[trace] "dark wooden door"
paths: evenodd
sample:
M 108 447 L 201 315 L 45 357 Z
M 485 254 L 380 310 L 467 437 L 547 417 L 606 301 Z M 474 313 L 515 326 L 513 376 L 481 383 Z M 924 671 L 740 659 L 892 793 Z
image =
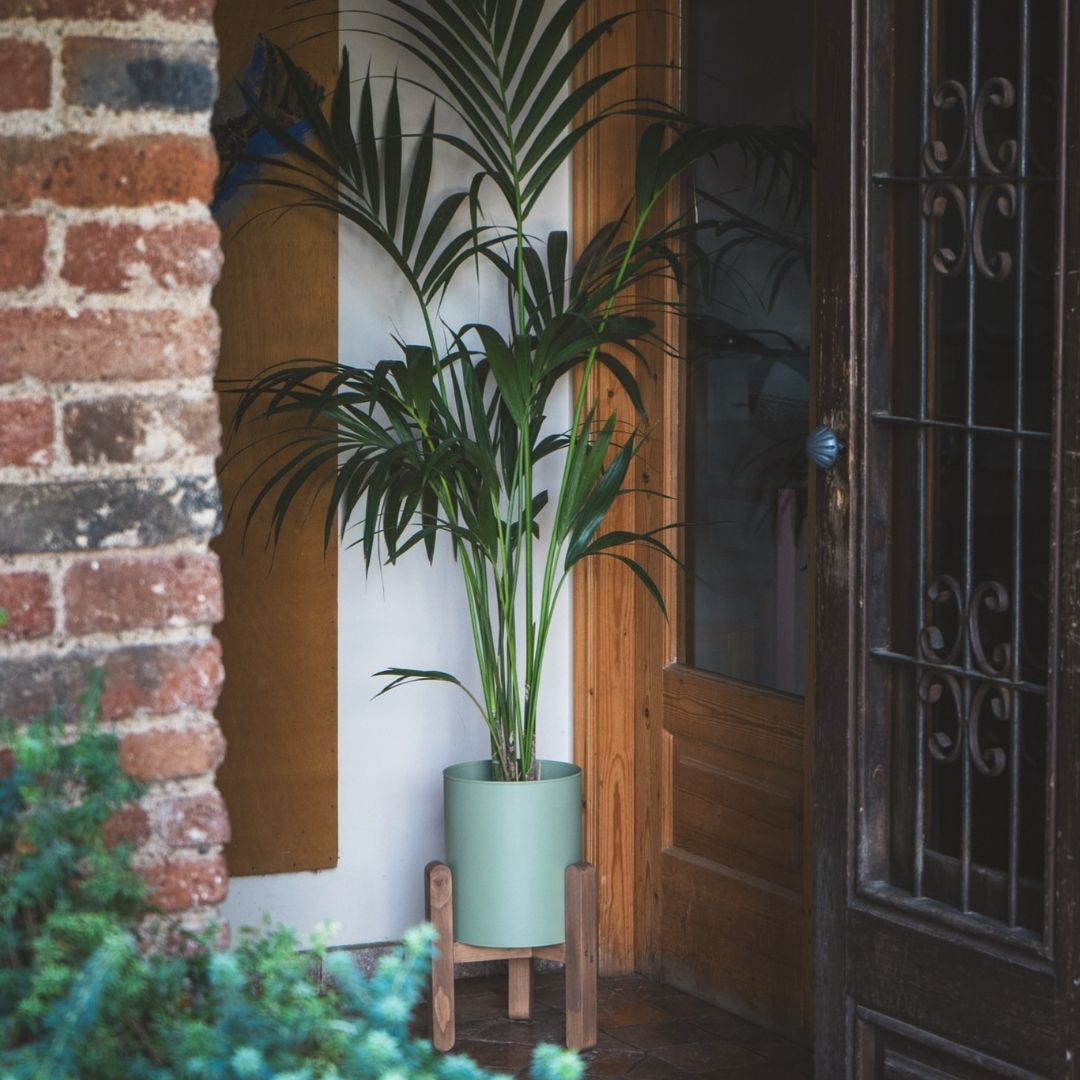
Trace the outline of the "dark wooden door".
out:
M 849 446 L 835 467 L 816 478 L 816 1061 L 821 1078 L 1074 1077 L 1080 1057 L 1080 733 L 1076 704 L 1080 681 L 1080 260 L 1080 14 L 1071 0 L 819 0 L 817 38 L 816 398 L 820 416 Z

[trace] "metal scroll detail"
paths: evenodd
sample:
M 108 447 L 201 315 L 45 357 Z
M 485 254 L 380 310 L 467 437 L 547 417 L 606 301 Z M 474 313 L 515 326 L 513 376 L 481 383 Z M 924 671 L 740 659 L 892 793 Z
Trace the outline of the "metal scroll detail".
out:
M 987 708 L 998 722 L 1007 723 L 1013 720 L 1013 689 L 997 682 L 981 681 L 971 690 L 962 670 L 955 673 L 941 668 L 958 667 L 967 653 L 973 662 L 972 674 L 997 679 L 1008 678 L 1012 660 L 1012 649 L 1008 643 L 997 643 L 987 652 L 980 623 L 983 612 L 1002 613 L 1009 609 L 1009 596 L 1004 586 L 994 581 L 986 581 L 974 588 L 966 605 L 962 600 L 963 592 L 956 578 L 942 574 L 926 586 L 926 598 L 932 605 L 955 608 L 956 630 L 948 643 L 940 627 L 932 624 L 921 628 L 918 639 L 919 657 L 936 668 L 923 671 L 917 685 L 918 696 L 925 705 L 939 707 L 933 711 L 937 722 L 927 738 L 927 749 L 932 758 L 941 764 L 955 763 L 966 748 L 977 770 L 987 776 L 999 776 L 1008 764 L 1005 749 L 984 746 L 981 727 Z M 943 720 L 946 713 L 951 713 L 951 723 Z
M 980 86 L 972 109 L 966 87 L 954 80 L 945 80 L 934 89 L 930 102 L 939 115 L 956 110 L 959 117 L 959 145 L 952 151 L 944 138 L 928 138 L 921 150 L 927 183 L 920 206 L 923 216 L 941 231 L 953 216 L 960 247 L 941 241 L 930 254 L 935 271 L 945 276 L 956 276 L 965 269 L 969 256 L 977 272 L 992 281 L 1003 281 L 1011 274 L 1013 259 L 1009 253 L 990 249 L 986 240 L 987 222 L 992 213 L 1003 219 L 1014 219 L 1017 201 L 1016 183 L 1008 177 L 1015 175 L 1019 157 L 1017 139 L 1003 139 L 994 150 L 987 135 L 988 115 L 991 110 L 1008 110 L 1015 106 L 1016 94 L 1013 84 L 1004 77 L 991 77 Z M 962 175 L 960 171 L 974 143 L 974 174 Z

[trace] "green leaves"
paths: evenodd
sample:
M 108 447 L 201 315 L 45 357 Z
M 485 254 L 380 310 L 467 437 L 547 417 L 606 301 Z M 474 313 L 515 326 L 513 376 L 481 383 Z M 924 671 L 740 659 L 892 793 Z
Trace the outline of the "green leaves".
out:
M 586 57 L 597 41 L 624 17 L 625 13 L 603 20 L 566 47 L 566 35 L 586 0 L 564 0 L 548 13 L 542 0 L 522 0 L 493 3 L 488 14 L 472 0 L 426 0 L 422 3 L 394 0 L 387 12 L 369 13 L 388 28 L 371 33 L 391 41 L 426 67 L 470 133 L 466 146 L 454 135 L 435 135 L 473 157 L 510 205 L 527 215 L 550 179 L 569 156 L 577 142 L 602 116 L 583 121 L 568 130 L 568 125 L 624 68 L 605 71 L 569 89 Z
M 306 145 L 264 115 L 264 124 L 292 154 L 256 181 L 300 200 L 295 205 L 337 213 L 375 243 L 411 290 L 419 333 L 397 341 L 398 354 L 386 360 L 378 343 L 359 368 L 317 360 L 294 360 L 230 390 L 239 395 L 235 424 L 271 430 L 263 465 L 245 485 L 246 529 L 267 514 L 271 539 L 315 496 L 324 500 L 326 544 L 333 542 L 335 519 L 345 542 L 359 546 L 367 568 L 376 559 L 394 563 L 419 547 L 430 561 L 448 548 L 462 576 L 476 659 L 476 697 L 454 673 L 419 667 L 386 668 L 387 690 L 419 681 L 442 682 L 466 690 L 483 715 L 504 775 L 527 775 L 534 751 L 538 690 L 557 601 L 572 569 L 587 558 L 615 558 L 663 608 L 663 597 L 650 572 L 657 559 L 675 558 L 657 530 L 639 532 L 603 526 L 620 496 L 637 488 L 646 399 L 640 381 L 676 349 L 658 330 L 683 309 L 681 299 L 641 300 L 662 292 L 651 283 L 667 278 L 680 290 L 686 266 L 708 263 L 694 245 L 696 217 L 655 223 L 651 215 L 666 188 L 703 158 L 734 148 L 769 189 L 784 185 L 797 207 L 808 189 L 807 147 L 784 128 L 704 128 L 655 101 L 631 100 L 596 109 L 595 102 L 626 70 L 584 71 L 590 53 L 625 15 L 602 19 L 566 43 L 584 0 L 390 0 L 377 11 L 361 11 L 371 43 L 390 43 L 423 71 L 418 78 L 365 72 L 355 102 L 347 51 L 327 116 L 290 61 L 286 66 L 315 138 Z M 572 263 L 566 228 L 534 236 L 528 216 L 562 165 L 594 126 L 616 116 L 647 120 L 636 154 L 634 196 L 619 219 L 601 226 Z M 509 317 L 485 309 L 464 325 L 444 321 L 441 300 L 466 263 L 480 281 L 482 265 L 505 290 Z M 587 391 L 598 364 L 621 389 L 630 408 L 601 416 Z M 463 162 L 472 178 L 466 189 L 433 193 L 441 161 Z M 570 373 L 580 377 L 573 417 L 554 422 L 558 389 Z M 419 86 L 426 92 L 421 130 L 408 130 L 403 99 Z M 561 481 L 549 490 L 536 463 L 561 463 Z M 722 243 L 742 243 L 751 226 L 743 224 Z

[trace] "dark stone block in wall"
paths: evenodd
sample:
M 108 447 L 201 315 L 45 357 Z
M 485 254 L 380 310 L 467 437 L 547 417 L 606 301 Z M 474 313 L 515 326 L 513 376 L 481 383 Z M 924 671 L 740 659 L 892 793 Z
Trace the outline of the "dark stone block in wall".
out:
M 209 44 L 161 43 L 152 41 L 81 38 L 66 41 L 63 56 L 66 101 L 91 107 L 102 105 L 121 111 L 152 108 L 189 112 L 209 110 L 217 97 L 216 48 Z
M 0 554 L 35 552 L 84 551 L 151 546 L 186 538 L 204 540 L 213 537 L 220 529 L 220 502 L 215 478 L 197 476 L 172 478 L 157 477 L 36 484 L 0 484 Z

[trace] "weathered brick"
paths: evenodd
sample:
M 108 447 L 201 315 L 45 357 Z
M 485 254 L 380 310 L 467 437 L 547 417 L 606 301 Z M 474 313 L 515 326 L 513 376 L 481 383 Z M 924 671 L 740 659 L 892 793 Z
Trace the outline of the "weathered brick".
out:
M 199 859 L 180 860 L 145 869 L 141 872 L 150 889 L 150 902 L 162 912 L 176 912 L 199 906 L 219 903 L 225 899 L 228 891 L 228 875 L 224 859 L 219 856 Z
M 51 71 L 51 55 L 45 44 L 12 38 L 0 38 L 0 70 L 3 74 L 0 84 L 0 111 L 33 109 L 38 110 L 47 108 L 50 103 Z
M 31 287 L 41 282 L 45 269 L 45 253 L 47 238 L 45 219 L 41 216 L 25 215 L 2 215 L 0 219 L 0 289 L 12 289 L 22 287 Z
M 203 794 L 170 797 L 154 806 L 151 825 L 153 834 L 174 847 L 198 847 L 226 843 L 229 839 L 229 822 L 224 802 L 217 790 Z
M 0 204 L 17 209 L 36 199 L 48 199 L 58 204 L 72 207 L 137 206 L 167 201 L 210 201 L 218 163 L 210 137 L 172 135 L 138 136 L 105 140 L 74 134 L 46 139 L 24 136 L 0 137 Z
M 0 400 L 0 466 L 42 466 L 51 462 L 54 436 L 54 423 L 53 402 L 47 398 Z
M 0 640 L 41 638 L 52 632 L 55 619 L 51 598 L 49 577 L 45 573 L 29 571 L 0 573 L 0 609 L 7 611 L 7 625 L 0 628 Z
M 112 814 L 103 827 L 103 838 L 107 847 L 114 847 L 121 843 L 129 843 L 136 846 L 146 842 L 151 834 L 149 818 L 145 808 L 135 802 L 121 807 Z
M 0 0 L 0 18 L 29 18 L 114 19 L 124 21 L 136 20 L 151 14 L 159 14 L 166 18 L 181 21 L 211 22 L 213 16 L 215 0 Z
M 193 317 L 170 311 L 84 311 L 74 315 L 60 308 L 0 309 L 0 384 L 28 376 L 46 381 L 94 381 L 120 379 L 182 378 L 212 373 L 216 363 L 219 335 L 217 316 L 212 310 Z
M 74 716 L 77 700 L 85 688 L 90 673 L 98 667 L 104 670 L 103 716 L 107 719 L 122 719 L 138 713 L 162 715 L 188 708 L 210 711 L 215 707 L 223 675 L 219 644 L 214 640 L 200 644 L 138 645 L 102 652 L 79 650 L 66 653 L 0 660 L 0 716 L 19 723 L 58 707 L 68 719 Z
M 0 504 L 6 513 L 0 518 L 0 554 L 71 551 L 151 546 L 184 538 L 209 539 L 219 531 L 220 511 L 216 480 L 210 476 L 189 476 L 58 482 L 35 484 L 0 484 Z
M 71 566 L 64 578 L 65 618 L 66 629 L 71 633 L 114 632 L 142 628 L 171 627 L 219 622 L 223 614 L 221 576 L 216 556 L 180 554 L 172 556 L 88 559 Z
M 212 222 L 199 222 L 144 229 L 136 225 L 93 222 L 70 226 L 65 237 L 65 258 L 61 273 L 72 284 L 96 292 L 122 291 L 150 283 L 167 287 L 181 286 L 192 287 L 212 284 L 217 280 L 221 264 L 221 253 L 217 226 Z
M 216 64 L 217 48 L 211 44 L 73 37 L 65 40 L 62 55 L 65 101 L 94 108 L 103 105 L 115 110 L 164 109 L 182 112 L 206 111 L 212 108 L 217 94 Z
M 184 725 L 178 728 L 161 728 L 129 733 L 122 736 L 120 756 L 122 766 L 129 775 L 144 781 L 186 778 L 214 771 L 224 758 L 225 740 L 217 724 L 211 721 L 203 721 Z
M 122 464 L 157 462 L 192 454 L 215 455 L 220 451 L 220 426 L 217 399 L 209 396 L 195 399 L 120 396 L 69 403 L 64 409 L 64 437 L 71 459 L 77 464 L 117 463 Z

